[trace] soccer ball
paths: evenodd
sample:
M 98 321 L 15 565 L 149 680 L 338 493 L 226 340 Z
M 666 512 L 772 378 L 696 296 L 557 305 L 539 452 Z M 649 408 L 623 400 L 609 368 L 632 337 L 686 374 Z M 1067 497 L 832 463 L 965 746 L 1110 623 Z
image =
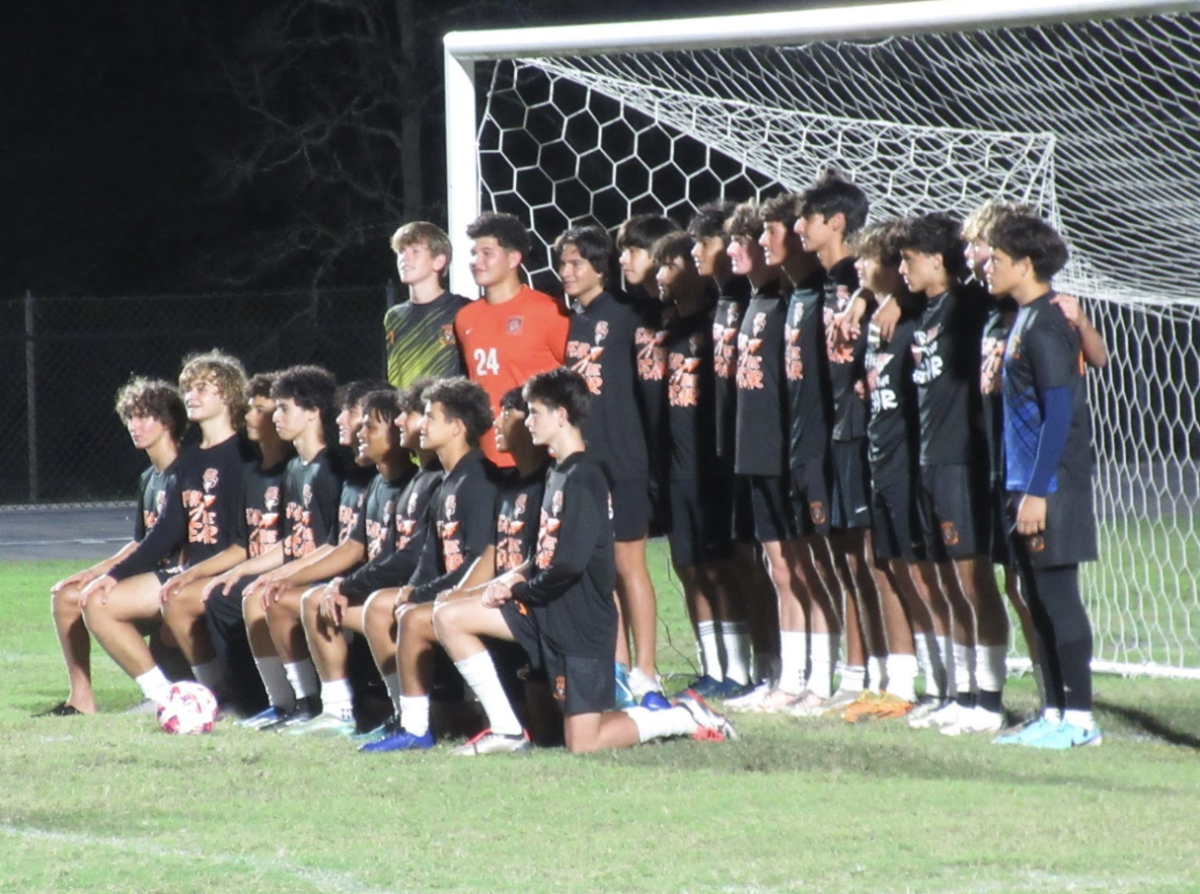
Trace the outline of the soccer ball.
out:
M 210 732 L 214 725 L 218 711 L 217 699 L 209 689 L 201 684 L 190 681 L 181 681 L 171 685 L 165 701 L 157 707 L 157 721 L 164 732 L 175 734 L 196 734 Z

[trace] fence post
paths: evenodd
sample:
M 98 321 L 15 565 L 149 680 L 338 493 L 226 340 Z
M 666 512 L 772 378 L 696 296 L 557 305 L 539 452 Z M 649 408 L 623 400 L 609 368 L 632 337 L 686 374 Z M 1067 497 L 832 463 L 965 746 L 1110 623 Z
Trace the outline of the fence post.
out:
M 25 298 L 25 354 L 27 405 L 27 429 L 29 481 L 29 497 L 31 502 L 37 502 L 39 495 L 37 434 L 37 394 L 36 383 L 35 300 L 31 290 L 27 290 Z

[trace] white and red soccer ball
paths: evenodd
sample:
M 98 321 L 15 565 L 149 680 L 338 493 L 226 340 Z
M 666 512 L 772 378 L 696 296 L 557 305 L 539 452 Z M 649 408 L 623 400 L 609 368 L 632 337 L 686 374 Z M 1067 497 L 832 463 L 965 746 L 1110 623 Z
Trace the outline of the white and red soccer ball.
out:
M 166 698 L 157 708 L 157 721 L 164 732 L 175 734 L 195 734 L 206 733 L 212 730 L 218 713 L 218 702 L 211 690 L 201 684 L 191 681 L 180 681 L 171 685 Z

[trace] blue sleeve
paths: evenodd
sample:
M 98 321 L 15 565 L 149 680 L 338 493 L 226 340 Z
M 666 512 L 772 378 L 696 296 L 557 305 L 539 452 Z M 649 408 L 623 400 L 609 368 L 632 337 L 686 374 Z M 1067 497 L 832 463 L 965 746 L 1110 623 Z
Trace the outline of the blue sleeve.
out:
M 1043 407 L 1043 421 L 1039 437 L 1037 451 L 1026 492 L 1034 496 L 1043 497 L 1048 493 L 1051 481 L 1057 468 L 1067 441 L 1072 415 L 1072 392 L 1070 386 L 1057 386 L 1046 390 L 1041 395 Z

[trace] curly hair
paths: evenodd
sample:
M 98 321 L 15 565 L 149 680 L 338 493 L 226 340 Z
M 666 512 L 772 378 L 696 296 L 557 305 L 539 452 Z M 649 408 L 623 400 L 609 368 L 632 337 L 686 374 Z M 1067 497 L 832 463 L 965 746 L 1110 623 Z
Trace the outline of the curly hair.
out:
M 481 438 L 492 427 L 493 417 L 489 398 L 483 386 L 462 376 L 439 380 L 424 390 L 422 397 L 427 404 L 440 403 L 445 417 L 449 420 L 462 422 L 466 430 L 466 442 L 473 447 L 477 446 Z
M 115 409 L 122 422 L 127 424 L 134 415 L 153 417 L 165 426 L 174 441 L 179 442 L 182 438 L 188 423 L 185 405 L 178 389 L 165 380 L 134 376 L 117 391 Z
M 190 355 L 185 358 L 179 377 L 179 389 L 186 394 L 197 380 L 203 379 L 215 384 L 229 409 L 231 421 L 236 428 L 242 424 L 248 406 L 247 377 L 243 364 L 239 359 L 217 349 Z

